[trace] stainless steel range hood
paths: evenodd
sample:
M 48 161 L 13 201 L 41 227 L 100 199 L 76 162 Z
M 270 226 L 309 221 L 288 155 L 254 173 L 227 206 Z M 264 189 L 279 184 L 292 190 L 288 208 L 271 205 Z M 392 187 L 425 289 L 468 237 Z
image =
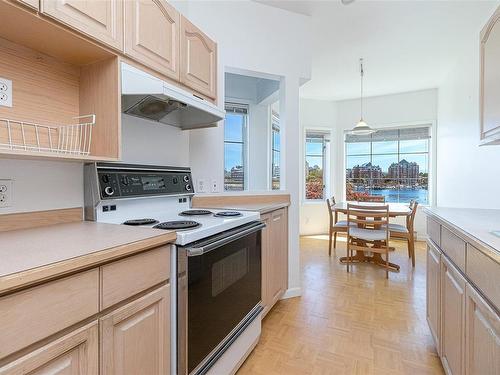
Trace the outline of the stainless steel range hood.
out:
M 122 113 L 185 129 L 192 129 L 217 126 L 217 122 L 224 118 L 225 112 L 213 104 L 195 96 L 187 91 L 166 82 L 127 64 L 121 63 Z

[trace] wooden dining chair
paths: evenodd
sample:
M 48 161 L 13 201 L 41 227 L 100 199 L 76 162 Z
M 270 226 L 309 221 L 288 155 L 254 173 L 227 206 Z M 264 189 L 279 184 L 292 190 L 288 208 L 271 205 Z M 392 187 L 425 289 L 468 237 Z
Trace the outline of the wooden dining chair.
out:
M 383 205 L 371 206 L 355 204 L 348 204 L 347 207 L 347 267 L 347 272 L 349 272 L 349 264 L 354 255 L 354 251 L 367 251 L 386 255 L 385 261 L 386 275 L 388 279 L 389 271 L 389 253 L 390 249 L 389 245 L 390 233 L 388 228 L 389 222 L 389 205 Z
M 331 198 L 326 200 L 328 208 L 329 216 L 329 256 L 331 256 L 332 246 L 332 242 L 334 250 L 336 249 L 336 245 L 337 233 L 340 232 L 347 233 L 347 221 L 338 221 L 338 212 L 335 211 L 334 208 L 336 202 L 333 196 Z M 331 240 L 333 236 L 333 241 Z
M 411 212 L 406 218 L 406 225 L 396 224 L 389 224 L 388 228 L 390 232 L 390 238 L 397 239 L 403 239 L 407 241 L 408 247 L 408 255 L 412 261 L 412 266 L 415 267 L 415 249 L 414 226 L 414 222 L 418 206 L 418 202 L 413 199 L 410 203 Z

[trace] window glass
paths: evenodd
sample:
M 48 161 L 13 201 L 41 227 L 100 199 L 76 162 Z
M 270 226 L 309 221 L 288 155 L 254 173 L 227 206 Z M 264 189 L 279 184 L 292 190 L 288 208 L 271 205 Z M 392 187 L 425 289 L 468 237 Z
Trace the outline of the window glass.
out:
M 320 200 L 325 199 L 325 153 L 327 140 L 325 134 L 310 132 L 306 132 L 305 155 L 305 198 L 309 200 Z
M 281 149 L 280 128 L 279 117 L 278 113 L 272 111 L 271 114 L 272 136 L 272 147 L 271 151 L 272 155 L 271 178 L 272 189 L 276 190 L 280 189 L 280 155 Z
M 351 134 L 346 135 L 346 196 L 348 200 L 358 200 L 367 195 L 384 195 L 387 202 L 402 202 L 407 203 L 415 199 L 421 204 L 429 204 L 429 192 L 428 187 L 430 127 L 419 127 L 384 130 L 380 130 L 371 135 L 358 136 Z
M 248 119 L 248 106 L 232 103 L 226 103 L 226 115 L 224 123 L 224 190 L 244 190 L 245 186 L 245 168 L 246 132 L 246 126 Z

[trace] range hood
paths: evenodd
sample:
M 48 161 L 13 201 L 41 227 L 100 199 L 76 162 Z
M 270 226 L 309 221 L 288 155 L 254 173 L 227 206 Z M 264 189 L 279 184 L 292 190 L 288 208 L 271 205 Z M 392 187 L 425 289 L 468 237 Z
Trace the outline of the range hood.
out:
M 225 112 L 213 104 L 195 96 L 187 91 L 175 86 L 127 64 L 121 63 L 122 113 L 185 129 L 192 129 L 217 126 L 217 122 L 224 118 Z

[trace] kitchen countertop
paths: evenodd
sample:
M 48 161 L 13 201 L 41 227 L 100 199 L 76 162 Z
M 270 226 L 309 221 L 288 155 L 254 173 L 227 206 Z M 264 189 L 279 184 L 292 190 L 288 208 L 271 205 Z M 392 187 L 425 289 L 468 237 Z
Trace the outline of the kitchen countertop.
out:
M 256 211 L 260 213 L 260 214 L 264 214 L 282 208 L 289 206 L 289 203 L 229 203 L 225 204 L 217 205 L 210 208 L 224 209 L 231 210 L 252 211 Z
M 429 207 L 424 210 L 427 214 L 436 218 L 444 224 L 451 227 L 457 231 L 470 238 L 475 243 L 471 243 L 475 246 L 482 246 L 489 251 L 493 251 L 492 255 L 498 260 L 500 260 L 500 237 L 492 233 L 494 231 L 500 231 L 500 210 L 491 209 L 458 208 L 436 207 Z
M 175 241 L 176 233 L 171 231 L 83 221 L 72 223 L 52 225 L 30 229 L 14 230 L 0 233 L 0 294 L 28 285 L 86 268 L 141 251 Z

